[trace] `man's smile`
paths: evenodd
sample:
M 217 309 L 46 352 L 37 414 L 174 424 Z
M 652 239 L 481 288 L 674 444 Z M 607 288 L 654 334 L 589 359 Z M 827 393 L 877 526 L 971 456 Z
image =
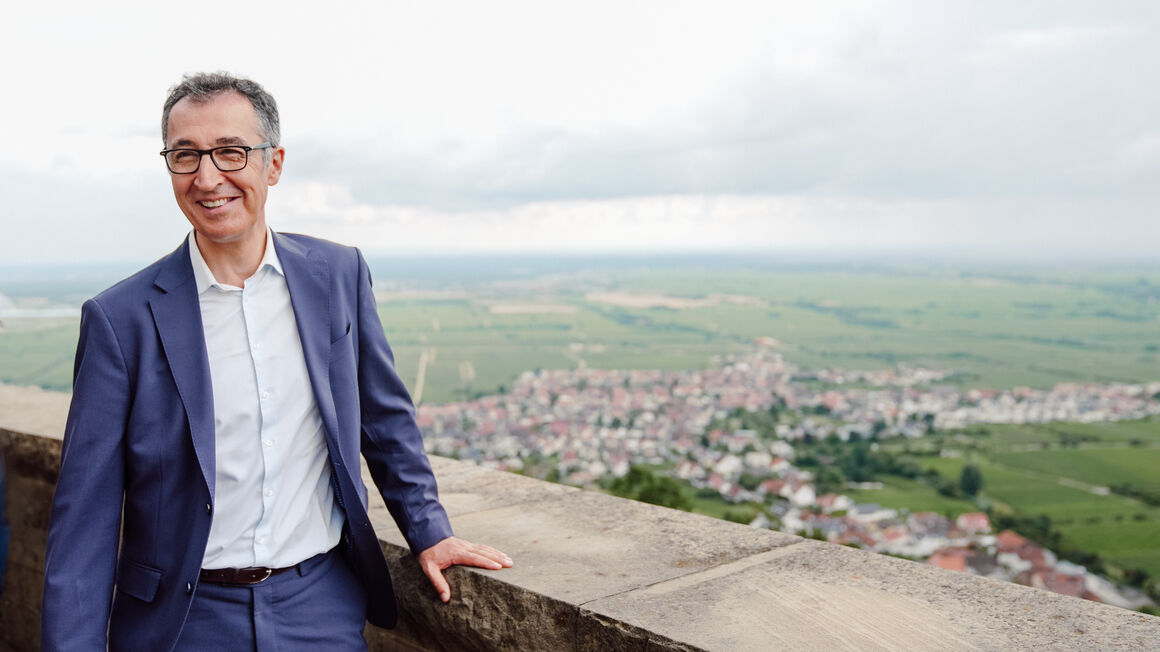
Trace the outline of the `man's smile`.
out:
M 209 209 L 216 208 L 222 206 L 234 198 L 221 198 L 214 200 L 204 200 L 197 202 L 202 206 Z

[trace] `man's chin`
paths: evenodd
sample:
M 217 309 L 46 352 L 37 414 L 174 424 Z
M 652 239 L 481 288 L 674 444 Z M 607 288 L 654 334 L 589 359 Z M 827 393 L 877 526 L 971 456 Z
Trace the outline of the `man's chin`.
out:
M 211 243 L 215 245 L 224 245 L 236 243 L 245 240 L 252 235 L 256 237 L 260 233 L 264 236 L 264 229 L 255 224 L 245 227 L 226 224 L 207 223 L 203 221 L 193 223 L 193 227 L 196 232 L 199 243 L 204 242 Z

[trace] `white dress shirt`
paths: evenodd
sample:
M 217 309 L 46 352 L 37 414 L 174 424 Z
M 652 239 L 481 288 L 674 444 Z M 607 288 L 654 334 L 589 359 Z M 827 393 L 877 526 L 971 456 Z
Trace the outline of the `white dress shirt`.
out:
M 189 249 L 198 292 L 213 391 L 215 424 L 215 489 L 213 517 L 202 567 L 211 569 L 262 566 L 277 568 L 290 566 L 337 546 L 345 517 L 334 501 L 329 458 L 322 423 L 312 390 L 285 276 L 268 229 L 264 254 L 257 271 L 240 288 L 217 282 L 202 256 L 192 231 L 189 236 Z

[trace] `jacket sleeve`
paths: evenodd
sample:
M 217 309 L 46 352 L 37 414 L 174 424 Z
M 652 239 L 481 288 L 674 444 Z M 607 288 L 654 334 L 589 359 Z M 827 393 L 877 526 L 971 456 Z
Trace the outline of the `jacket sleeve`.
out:
M 112 599 L 125 477 L 123 444 L 131 393 L 125 361 L 112 326 L 101 305 L 92 299 L 83 305 L 79 340 L 74 367 L 73 395 L 64 436 L 60 473 L 53 502 L 46 555 L 42 619 L 42 650 L 106 650 L 106 634 Z
M 438 498 L 435 478 L 423 447 L 422 435 L 415 421 L 413 404 L 404 384 L 395 370 L 394 359 L 378 315 L 367 264 L 359 251 L 358 256 L 358 308 L 359 340 L 358 374 L 362 433 L 361 450 L 374 480 L 389 510 L 413 552 L 418 553 L 452 535 L 448 517 Z

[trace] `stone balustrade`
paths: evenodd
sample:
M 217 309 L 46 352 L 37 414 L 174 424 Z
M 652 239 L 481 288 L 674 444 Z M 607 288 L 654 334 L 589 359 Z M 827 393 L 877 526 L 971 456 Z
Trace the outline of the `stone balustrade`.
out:
M 380 501 L 370 512 L 394 575 L 401 610 L 399 627 L 391 631 L 367 627 L 370 649 L 503 650 L 996 650 L 1001 649 L 1160 650 L 1160 618 L 866 552 L 557 485 L 442 458 L 432 458 L 443 501 L 459 536 L 500 548 L 517 560 L 514 568 L 496 572 L 453 567 L 447 574 L 454 590 L 451 604 L 440 603 Z M 40 597 L 49 506 L 57 473 L 67 396 L 0 386 L 0 451 L 7 459 L 9 489 L 5 507 L 13 529 L 6 591 L 0 598 L 0 650 L 38 650 Z

